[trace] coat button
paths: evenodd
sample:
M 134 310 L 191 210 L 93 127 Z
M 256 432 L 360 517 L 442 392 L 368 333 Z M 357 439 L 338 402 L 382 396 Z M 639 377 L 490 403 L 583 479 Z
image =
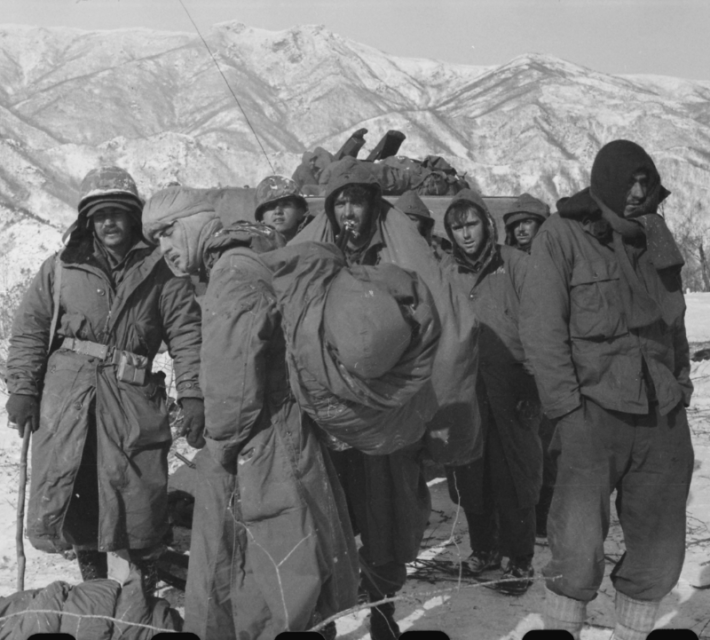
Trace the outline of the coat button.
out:
M 97 289 L 97 293 L 102 296 L 105 295 L 105 291 L 102 289 Z

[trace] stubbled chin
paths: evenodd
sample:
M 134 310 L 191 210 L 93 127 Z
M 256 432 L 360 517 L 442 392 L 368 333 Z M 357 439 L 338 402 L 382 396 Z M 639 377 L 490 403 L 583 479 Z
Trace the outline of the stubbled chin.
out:
M 174 275 L 180 277 L 190 275 L 171 260 L 166 257 L 165 260 L 166 263 Z

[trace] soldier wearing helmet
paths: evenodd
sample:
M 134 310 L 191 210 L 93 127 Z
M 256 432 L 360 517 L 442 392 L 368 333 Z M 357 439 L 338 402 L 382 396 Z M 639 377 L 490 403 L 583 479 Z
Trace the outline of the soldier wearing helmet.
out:
M 276 175 L 272 175 L 261 181 L 256 190 L 257 207 L 255 211 L 255 217 L 257 221 L 262 222 L 281 233 L 287 242 L 291 240 L 302 227 L 308 211 L 308 205 L 305 199 L 300 193 L 298 187 L 294 181 L 288 178 Z
M 176 278 L 156 248 L 147 242 L 141 232 L 142 201 L 132 176 L 119 167 L 102 167 L 89 172 L 81 184 L 77 220 L 66 233 L 66 247 L 43 263 L 23 299 L 14 320 L 7 363 L 8 417 L 22 436 L 24 429 L 32 429 L 32 471 L 27 529 L 33 547 L 53 553 L 74 546 L 83 578 L 126 577 L 131 570 L 140 572 L 146 592 L 155 586 L 156 563 L 167 528 L 167 453 L 171 440 L 167 409 L 164 374 L 151 372 L 151 364 L 163 340 L 174 359 L 177 392 L 185 417 L 183 425 L 193 446 L 202 446 L 203 406 L 199 385 L 200 313 L 189 278 Z

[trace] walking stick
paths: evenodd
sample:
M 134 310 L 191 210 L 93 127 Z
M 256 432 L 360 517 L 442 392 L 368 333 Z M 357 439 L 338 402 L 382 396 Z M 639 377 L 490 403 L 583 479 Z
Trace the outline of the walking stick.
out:
M 24 584 L 26 560 L 24 549 L 23 535 L 24 531 L 25 500 L 27 476 L 27 468 L 28 452 L 32 430 L 29 421 L 24 427 L 20 464 L 20 471 L 17 510 L 16 537 L 17 569 L 17 592 L 24 591 Z

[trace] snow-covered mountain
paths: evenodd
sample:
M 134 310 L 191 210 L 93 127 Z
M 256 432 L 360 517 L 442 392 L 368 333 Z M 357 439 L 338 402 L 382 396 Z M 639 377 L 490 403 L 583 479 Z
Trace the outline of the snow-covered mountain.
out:
M 8 315 L 22 284 L 44 256 L 59 245 L 60 232 L 72 221 L 80 177 L 99 163 L 116 163 L 129 169 L 146 195 L 172 180 L 198 187 L 255 184 L 272 169 L 290 176 L 304 150 L 320 145 L 335 151 L 354 129 L 369 128 L 367 151 L 387 129 L 398 128 L 408 136 L 400 152 L 412 156 L 443 155 L 488 195 L 512 195 L 526 190 L 550 202 L 583 186 L 595 153 L 604 142 L 621 137 L 638 141 L 653 155 L 672 194 L 666 210 L 704 208 L 710 182 L 710 83 L 651 76 L 612 77 L 547 55 L 523 55 L 500 67 L 478 67 L 395 57 L 336 35 L 321 26 L 302 26 L 274 33 L 234 22 L 217 25 L 203 35 L 268 155 L 268 161 L 198 34 L 133 30 L 97 32 L 0 25 L 0 278 L 0 339 L 6 334 Z

